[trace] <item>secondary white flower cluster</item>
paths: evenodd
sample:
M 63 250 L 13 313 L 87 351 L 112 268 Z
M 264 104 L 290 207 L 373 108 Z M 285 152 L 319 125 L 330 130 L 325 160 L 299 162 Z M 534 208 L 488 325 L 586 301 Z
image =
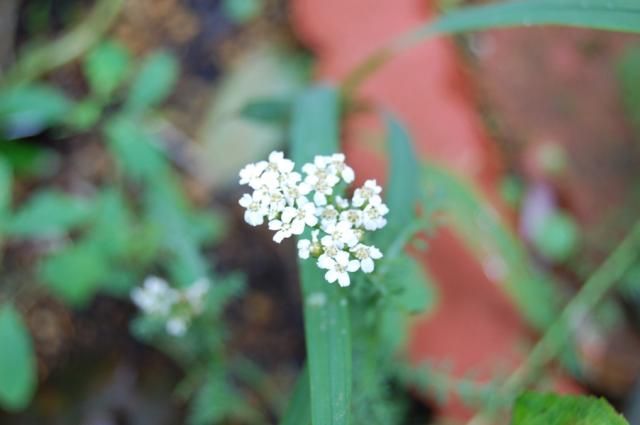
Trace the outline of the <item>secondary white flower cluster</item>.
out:
M 204 306 L 204 300 L 209 288 L 209 281 L 205 278 L 199 279 L 187 288 L 180 290 L 171 287 L 164 279 L 153 276 L 148 276 L 141 287 L 133 289 L 131 293 L 131 299 L 145 314 L 157 317 L 165 321 L 166 332 L 174 336 L 183 336 L 194 317 L 202 313 Z
M 284 157 L 283 152 L 272 152 L 266 161 L 249 164 L 240 171 L 240 184 L 247 185 L 254 191 L 250 194 L 244 194 L 238 203 L 246 209 L 244 216 L 246 222 L 255 227 L 268 221 L 268 228 L 276 232 L 272 239 L 278 243 L 294 235 L 301 235 L 307 227 L 311 229 L 311 239 L 298 240 L 298 255 L 305 260 L 311 256 L 317 259 L 317 266 L 326 270 L 325 278 L 329 283 L 337 282 L 342 286 L 348 286 L 350 282 L 349 274 L 358 270 L 368 273 L 374 271 L 374 260 L 382 258 L 382 253 L 375 246 L 362 244 L 366 231 L 374 231 L 385 226 L 388 209 L 380 197 L 381 189 L 374 179 L 366 181 L 362 187 L 355 189 L 351 201 L 336 194 L 340 188 L 353 182 L 355 177 L 353 169 L 346 165 L 344 154 L 338 153 L 328 156 L 316 156 L 313 162 L 302 165 L 302 175 L 294 170 L 294 163 Z

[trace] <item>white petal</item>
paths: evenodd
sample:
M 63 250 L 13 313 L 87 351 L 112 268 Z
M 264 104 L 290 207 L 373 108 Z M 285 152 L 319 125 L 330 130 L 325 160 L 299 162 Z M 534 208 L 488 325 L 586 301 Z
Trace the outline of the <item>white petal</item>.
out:
M 328 270 L 325 274 L 325 278 L 329 283 L 333 283 L 334 282 L 339 278 L 338 273 L 334 270 Z
M 375 246 L 371 246 L 370 248 L 369 246 L 369 254 L 371 258 L 375 259 L 379 259 L 383 257 L 383 255 L 381 251 L 376 247 Z
M 297 235 L 299 235 L 303 233 L 305 228 L 305 224 L 304 221 L 300 220 L 294 220 L 291 225 L 291 233 Z
M 282 221 L 286 223 L 290 223 L 297 214 L 297 209 L 290 207 L 285 207 L 282 212 L 282 216 L 281 217 Z
M 335 265 L 335 261 L 330 257 L 326 254 L 322 254 L 318 259 L 317 264 L 319 268 L 326 269 L 332 269 Z
M 356 260 L 350 260 L 348 265 L 347 267 L 347 271 L 350 272 L 356 272 L 360 267 L 360 262 Z
M 252 196 L 248 194 L 243 194 L 239 201 L 239 203 L 242 207 L 247 208 L 253 201 Z
M 338 276 L 338 282 L 341 287 L 346 287 L 350 285 L 350 279 L 348 273 L 344 272 L 346 273 L 339 273 Z
M 244 214 L 244 218 L 247 223 L 252 226 L 257 226 L 263 224 L 264 220 L 263 215 L 260 214 L 249 210 L 247 210 Z
M 351 183 L 355 179 L 355 175 L 353 170 L 351 167 L 345 166 L 341 174 L 341 176 L 346 183 Z
M 325 205 L 327 204 L 327 200 L 325 195 L 319 192 L 316 192 L 314 195 L 313 199 L 315 204 L 320 206 Z
M 273 220 L 271 221 L 270 221 L 268 226 L 270 230 L 279 230 L 282 228 L 283 224 L 283 222 L 279 220 Z
M 361 266 L 362 271 L 366 273 L 371 273 L 374 269 L 374 263 L 372 259 L 371 258 L 367 258 L 362 260 L 360 264 Z

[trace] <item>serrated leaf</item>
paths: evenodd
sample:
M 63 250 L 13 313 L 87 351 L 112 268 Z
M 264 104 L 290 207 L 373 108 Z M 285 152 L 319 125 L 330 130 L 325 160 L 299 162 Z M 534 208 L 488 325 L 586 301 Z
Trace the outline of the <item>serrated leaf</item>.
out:
M 177 79 L 179 70 L 177 61 L 174 56 L 166 52 L 157 52 L 149 55 L 145 59 L 138 74 L 132 83 L 126 103 L 126 110 L 133 112 L 139 112 L 158 105 L 165 100 L 168 95 L 172 91 Z
M 0 341 L 2 341 L 2 349 L 0 349 L 0 406 L 5 409 L 11 411 L 21 410 L 27 406 L 31 399 L 35 390 L 37 381 L 36 370 L 36 360 L 30 335 L 18 311 L 10 304 L 0 305 Z
M 627 421 L 612 408 L 607 401 L 602 398 L 599 399 L 591 396 L 563 396 L 555 394 L 544 394 L 529 392 L 522 395 L 517 399 L 514 409 L 512 423 L 514 425 L 629 425 Z
M 28 85 L 11 87 L 0 91 L 0 130 L 6 139 L 11 139 L 27 137 L 38 133 L 52 125 L 63 122 L 73 103 L 61 92 L 53 87 L 41 84 Z
M 56 190 L 45 190 L 34 195 L 17 211 L 8 224 L 7 231 L 10 236 L 17 237 L 46 237 L 59 236 L 78 226 L 82 225 L 89 219 L 91 211 L 90 206 L 86 200 L 70 196 Z
M 299 268 L 304 300 L 305 334 L 310 385 L 311 415 L 313 425 L 345 425 L 350 423 L 351 392 L 352 388 L 351 349 L 349 314 L 349 304 L 346 292 L 337 285 L 328 284 L 324 278 L 324 274 L 313 261 L 299 260 Z M 317 86 L 309 89 L 299 96 L 294 103 L 291 127 L 291 156 L 299 168 L 306 162 L 312 162 L 315 156 L 331 154 L 339 150 L 339 99 L 337 91 L 330 87 Z M 308 228 L 303 237 L 310 237 Z
M 84 63 L 84 71 L 92 91 L 99 97 L 104 98 L 110 95 L 125 79 L 129 70 L 131 61 L 129 53 L 123 45 L 114 40 L 108 40 L 94 48 L 86 57 Z

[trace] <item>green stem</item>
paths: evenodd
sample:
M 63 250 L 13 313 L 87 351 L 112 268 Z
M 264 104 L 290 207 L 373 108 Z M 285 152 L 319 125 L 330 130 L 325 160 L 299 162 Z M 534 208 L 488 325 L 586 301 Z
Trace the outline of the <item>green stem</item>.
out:
M 533 382 L 541 369 L 556 357 L 563 347 L 568 343 L 570 334 L 584 318 L 599 302 L 638 258 L 638 243 L 640 239 L 640 220 L 634 226 L 631 231 L 614 251 L 600 266 L 585 283 L 579 292 L 566 306 L 560 315 L 535 346 L 527 358 L 505 382 L 500 393 L 506 395 L 516 395 Z M 491 423 L 484 411 L 480 411 L 467 425 L 477 425 Z

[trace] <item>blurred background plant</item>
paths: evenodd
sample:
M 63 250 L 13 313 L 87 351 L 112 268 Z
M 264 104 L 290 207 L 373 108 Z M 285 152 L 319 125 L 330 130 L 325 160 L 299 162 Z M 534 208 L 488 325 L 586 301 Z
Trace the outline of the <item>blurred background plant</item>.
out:
M 491 89 L 496 74 L 483 58 L 497 40 L 474 35 L 458 36 L 456 48 L 465 59 L 482 99 L 472 106 L 497 143 L 508 170 L 489 191 L 424 152 L 407 116 L 378 111 L 389 106 L 357 91 L 394 54 L 435 33 L 540 23 L 565 16 L 538 10 L 531 0 L 503 9 L 464 13 L 474 1 L 439 1 L 431 5 L 453 15 L 414 33 L 357 67 L 352 59 L 339 87 L 309 85 L 313 69 L 331 75 L 333 65 L 327 40 L 303 41 L 318 57 L 300 46 L 304 17 L 303 6 L 279 0 L 163 0 L 29 1 L 5 0 L 0 7 L 0 422 L 9 424 L 72 423 L 307 424 L 411 424 L 437 422 L 439 409 L 455 399 L 483 414 L 502 413 L 513 404 L 513 424 L 525 425 L 543 412 L 556 411 L 570 423 L 576 418 L 618 418 L 608 404 L 593 399 L 519 393 L 527 387 L 548 391 L 555 379 L 542 368 L 556 356 L 584 392 L 606 395 L 634 423 L 639 420 L 638 361 L 624 361 L 638 356 L 640 265 L 630 244 L 613 249 L 638 216 L 637 150 L 620 142 L 614 154 L 628 159 L 611 180 L 625 200 L 589 223 L 574 199 L 604 196 L 574 183 L 581 156 L 560 140 L 546 139 L 520 145 L 519 118 L 537 117 L 535 109 L 503 108 L 505 88 Z M 236 182 L 238 169 L 276 149 L 287 149 L 300 164 L 316 154 L 336 151 L 356 132 L 349 122 L 372 117 L 379 125 L 362 136 L 366 147 L 389 162 L 384 197 L 390 207 L 389 226 L 374 240 L 386 255 L 373 275 L 358 275 L 348 291 L 338 292 L 294 260 L 292 245 L 274 246 L 267 231 L 249 229 L 241 220 Z M 497 283 L 528 329 L 519 341 L 525 372 L 512 374 L 497 363 L 489 378 L 477 379 L 473 370 L 461 378 L 457 365 L 416 354 L 423 337 L 416 323 L 451 307 L 441 283 L 443 267 L 466 268 L 451 251 L 440 269 L 428 260 L 432 243 L 444 228 L 454 232 L 491 282 Z M 615 83 L 624 120 L 612 128 L 631 126 L 634 141 L 640 133 L 640 55 L 636 38 L 613 39 L 619 53 L 605 56 L 607 36 L 591 32 L 591 38 L 576 43 L 601 80 Z M 631 0 L 614 0 L 613 6 L 629 4 L 630 16 L 606 21 L 609 12 L 594 17 L 580 1 L 566 16 L 603 28 L 628 29 L 639 22 Z M 347 144 L 348 160 L 380 179 L 380 165 Z M 569 95 L 546 108 L 562 116 L 576 101 Z M 564 54 L 554 58 L 560 68 L 574 69 Z M 617 354 L 598 351 L 610 343 L 623 345 Z M 582 308 L 595 311 L 584 324 L 569 326 L 583 317 Z M 602 290 L 582 297 L 581 285 Z M 533 331 L 544 336 L 537 347 L 531 342 Z M 517 78 L 532 78 L 533 71 L 522 70 Z M 484 349 L 460 344 L 459 351 Z M 488 305 L 504 314 L 497 300 Z M 346 52 L 356 45 L 340 41 Z M 566 138 L 582 134 L 573 127 Z

